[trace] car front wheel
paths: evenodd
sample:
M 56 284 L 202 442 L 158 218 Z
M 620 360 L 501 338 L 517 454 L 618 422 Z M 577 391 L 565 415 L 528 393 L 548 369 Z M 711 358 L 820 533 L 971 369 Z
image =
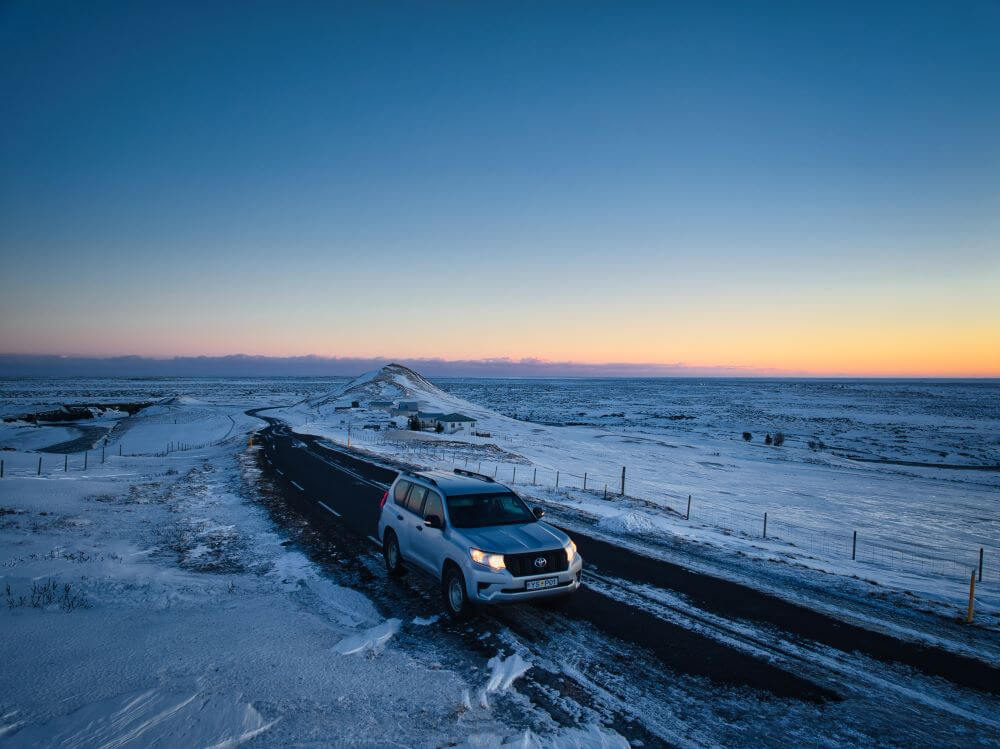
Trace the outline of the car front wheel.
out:
M 442 593 L 446 610 L 451 617 L 457 619 L 468 618 L 472 613 L 473 605 L 467 598 L 464 576 L 458 567 L 450 566 L 445 570 L 442 581 Z
M 399 576 L 403 574 L 402 559 L 397 537 L 393 531 L 387 530 L 384 537 L 383 548 L 383 555 L 386 568 L 389 574 L 393 576 Z

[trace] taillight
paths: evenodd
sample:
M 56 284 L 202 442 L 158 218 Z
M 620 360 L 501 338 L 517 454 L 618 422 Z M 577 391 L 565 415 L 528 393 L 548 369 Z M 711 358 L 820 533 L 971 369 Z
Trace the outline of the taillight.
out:
M 381 498 L 379 503 L 380 509 L 383 508 L 387 501 L 389 494 L 388 490 L 385 490 Z

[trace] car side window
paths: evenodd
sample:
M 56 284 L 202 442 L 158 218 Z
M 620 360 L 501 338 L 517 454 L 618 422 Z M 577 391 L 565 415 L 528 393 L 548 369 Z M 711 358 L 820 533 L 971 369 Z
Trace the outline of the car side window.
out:
M 423 517 L 425 519 L 431 515 L 436 515 L 443 523 L 444 519 L 444 515 L 441 496 L 436 492 L 432 491 L 428 493 L 423 510 Z
M 419 516 L 425 495 L 427 494 L 427 488 L 419 485 L 414 485 L 407 499 L 406 508 Z
M 411 486 L 410 482 L 404 481 L 397 482 L 394 492 L 394 501 L 399 506 L 405 506 L 405 502 L 407 493 Z

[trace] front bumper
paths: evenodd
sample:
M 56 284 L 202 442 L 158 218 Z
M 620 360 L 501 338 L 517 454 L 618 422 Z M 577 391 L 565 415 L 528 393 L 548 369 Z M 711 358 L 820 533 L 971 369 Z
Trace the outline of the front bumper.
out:
M 474 571 L 469 578 L 468 594 L 471 599 L 483 603 L 509 603 L 565 595 L 576 591 L 581 584 L 582 570 L 582 559 L 577 555 L 568 569 L 562 572 L 515 578 L 506 571 L 501 573 Z M 558 581 L 556 586 L 538 590 L 527 590 L 525 586 L 528 581 L 548 578 L 556 577 Z

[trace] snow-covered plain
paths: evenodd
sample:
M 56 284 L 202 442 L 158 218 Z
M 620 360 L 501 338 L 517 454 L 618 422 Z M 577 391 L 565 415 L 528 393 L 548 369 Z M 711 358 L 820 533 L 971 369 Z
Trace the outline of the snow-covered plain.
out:
M 1000 471 L 983 469 L 1000 466 L 1000 383 L 887 383 L 716 381 L 445 381 L 440 388 L 406 368 L 392 366 L 362 376 L 325 395 L 269 412 L 294 424 L 296 430 L 426 467 L 466 467 L 517 485 L 522 494 L 564 508 L 563 519 L 584 518 L 598 531 L 632 541 L 686 539 L 750 559 L 779 561 L 812 572 L 866 581 L 916 597 L 914 605 L 954 616 L 967 598 L 970 575 L 983 548 L 983 577 L 977 593 L 980 626 L 1000 628 Z M 369 401 L 418 399 L 426 411 L 457 411 L 478 419 L 476 430 L 490 437 L 384 429 L 389 416 Z M 786 439 L 781 447 L 764 445 L 764 434 L 782 431 Z M 619 496 L 622 467 L 626 468 L 626 496 Z M 356 399 L 362 408 L 337 411 Z M 363 427 L 380 423 L 378 432 Z
M 0 484 L 0 744 L 12 746 L 233 746 L 246 742 L 262 745 L 553 746 L 628 746 L 620 736 L 591 723 L 560 728 L 516 693 L 516 678 L 532 665 L 500 652 L 472 678 L 442 665 L 446 658 L 429 646 L 413 651 L 395 644 L 407 627 L 422 633 L 433 620 L 406 622 L 383 616 L 368 597 L 316 564 L 287 540 L 258 502 L 260 473 L 246 433 L 262 424 L 242 411 L 261 402 L 259 393 L 242 401 L 203 390 L 197 395 L 162 395 L 162 403 L 125 420 L 111 430 L 104 463 L 92 452 L 86 469 L 77 453 L 66 466 L 59 456 L 43 456 L 42 476 L 35 468 L 39 454 L 5 449 L 6 473 Z M 522 720 L 514 725 L 490 704 L 505 693 L 516 699 Z M 7 413 L 50 401 L 4 392 Z M 66 437 L 59 427 L 38 427 L 56 443 Z M 294 401 L 296 394 L 271 395 L 267 402 Z M 132 447 L 118 457 L 117 440 Z

